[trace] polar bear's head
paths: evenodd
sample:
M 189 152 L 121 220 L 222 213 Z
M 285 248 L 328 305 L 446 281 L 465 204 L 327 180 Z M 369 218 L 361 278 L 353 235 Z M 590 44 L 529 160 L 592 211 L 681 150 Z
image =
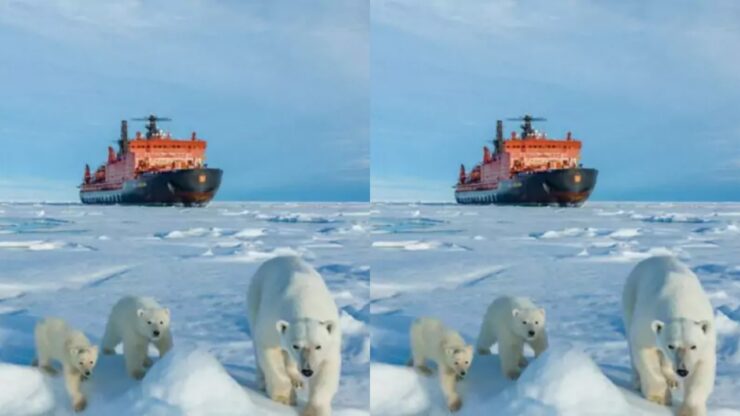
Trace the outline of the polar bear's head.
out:
M 667 323 L 657 320 L 652 323 L 651 327 L 656 336 L 657 346 L 672 365 L 674 371 L 681 377 L 686 377 L 695 369 L 700 358 L 704 356 L 706 348 L 713 348 L 713 344 L 710 340 L 711 323 L 707 321 L 696 321 L 684 319 L 676 319 Z
M 154 342 L 167 331 L 169 330 L 170 320 L 170 311 L 166 308 L 142 308 L 137 310 L 138 319 L 136 323 L 137 332 L 141 335 L 146 337 Z
M 332 352 L 336 348 L 335 344 L 337 340 L 336 335 L 338 330 L 337 323 L 332 321 L 320 321 L 312 319 L 302 319 L 290 322 L 282 320 L 277 322 L 276 327 L 280 335 L 281 345 L 294 361 L 303 376 L 310 377 L 321 368 L 326 361 L 330 359 Z
M 470 344 L 463 347 L 457 346 L 447 346 L 443 341 L 442 346 L 444 353 L 446 367 L 453 370 L 458 378 L 462 379 L 467 373 L 472 363 L 473 355 L 473 348 Z
M 526 309 L 512 309 L 513 329 L 515 333 L 525 339 L 530 340 L 535 338 L 543 332 L 545 323 L 545 309 L 528 308 Z
M 92 375 L 92 371 L 96 364 L 98 357 L 98 347 L 93 345 L 85 347 L 73 346 L 69 348 L 69 354 L 72 366 L 81 374 L 83 378 L 87 378 Z

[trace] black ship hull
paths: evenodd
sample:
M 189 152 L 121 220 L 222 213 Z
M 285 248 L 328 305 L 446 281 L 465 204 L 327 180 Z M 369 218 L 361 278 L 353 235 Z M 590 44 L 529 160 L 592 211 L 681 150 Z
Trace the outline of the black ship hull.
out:
M 581 168 L 571 168 L 519 174 L 510 180 L 500 183 L 497 189 L 487 190 L 455 191 L 456 202 L 463 204 L 529 205 L 536 206 L 548 205 L 571 206 L 580 206 L 587 200 L 595 187 L 598 174 L 597 169 Z
M 91 190 L 81 189 L 80 194 L 81 201 L 86 204 L 124 204 L 147 205 L 169 205 L 204 206 L 213 199 L 220 186 L 222 177 L 222 170 L 211 168 L 199 168 L 142 174 L 138 178 L 126 181 L 121 188 L 110 190 Z

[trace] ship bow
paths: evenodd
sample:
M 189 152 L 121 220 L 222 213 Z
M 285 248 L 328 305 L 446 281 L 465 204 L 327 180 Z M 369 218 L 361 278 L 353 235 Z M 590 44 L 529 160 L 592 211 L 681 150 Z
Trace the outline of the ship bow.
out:
M 534 175 L 531 186 L 542 188 L 542 199 L 547 203 L 551 203 L 563 205 L 579 205 L 586 201 L 595 187 L 598 174 L 597 169 L 583 168 L 572 168 L 539 173 Z
M 205 204 L 212 200 L 219 188 L 221 183 L 222 173 L 221 169 L 206 168 L 175 171 L 163 174 L 162 180 L 166 182 L 167 189 L 172 195 L 172 199 L 177 203 L 182 203 L 186 205 L 200 205 Z

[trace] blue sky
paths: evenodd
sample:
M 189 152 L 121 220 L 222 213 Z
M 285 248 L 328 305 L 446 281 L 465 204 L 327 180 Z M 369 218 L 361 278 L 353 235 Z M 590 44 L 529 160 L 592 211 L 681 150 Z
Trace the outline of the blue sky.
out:
M 371 4 L 371 167 L 373 200 L 451 200 L 460 162 L 470 166 L 481 159 L 481 146 L 495 135 L 495 120 L 527 113 L 548 117 L 548 122 L 537 126 L 552 136 L 563 136 L 568 129 L 584 142 L 583 163 L 601 170 L 594 200 L 740 200 L 740 3 L 733 1 L 593 1 L 503 0 L 495 1 L 377 0 Z M 508 132 L 517 127 L 510 121 L 504 128 Z
M 117 138 L 120 119 L 155 113 L 175 119 L 167 127 L 177 136 L 188 136 L 193 129 L 209 141 L 209 163 L 226 171 L 218 200 L 367 200 L 369 196 L 369 18 L 368 3 L 362 0 L 334 1 L 137 0 L 85 1 L 61 0 L 38 2 L 0 0 L 0 199 L 31 200 L 74 200 L 85 163 L 98 164 L 106 158 L 106 146 Z

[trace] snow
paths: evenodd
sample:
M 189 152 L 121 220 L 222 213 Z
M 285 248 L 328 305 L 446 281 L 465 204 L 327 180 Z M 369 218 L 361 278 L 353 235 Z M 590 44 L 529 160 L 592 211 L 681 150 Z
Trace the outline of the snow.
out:
M 410 355 L 408 333 L 411 322 L 418 316 L 435 316 L 461 332 L 467 341 L 474 344 L 486 307 L 499 295 L 529 296 L 547 310 L 551 349 L 535 361 L 530 349 L 525 350 L 530 363 L 517 382 L 506 380 L 501 374 L 496 347 L 492 356 L 475 356 L 470 373 L 460 384 L 463 404 L 460 415 L 488 414 L 533 416 L 546 415 L 671 415 L 670 409 L 647 402 L 631 387 L 629 355 L 621 317 L 621 295 L 624 281 L 635 263 L 652 255 L 673 254 L 685 262 L 697 273 L 716 310 L 718 326 L 718 373 L 714 391 L 709 401 L 709 415 L 740 415 L 740 281 L 740 240 L 736 231 L 740 204 L 723 203 L 711 204 L 590 203 L 578 209 L 408 204 L 374 204 L 370 232 L 372 241 L 369 259 L 372 270 L 371 305 L 371 413 L 387 415 L 449 415 L 436 376 L 424 377 L 405 365 Z M 676 403 L 680 404 L 682 391 L 675 391 Z M 448 247 L 465 247 L 455 251 Z
M 177 414 L 200 415 L 215 414 L 248 414 L 257 410 L 247 395 L 243 394 L 241 386 L 230 376 L 213 356 L 202 350 L 185 350 L 176 348 L 153 367 L 148 375 L 141 383 L 141 407 L 151 407 L 162 402 L 175 409 Z
M 122 295 L 152 295 L 172 311 L 175 349 L 161 361 L 156 358 L 156 350 L 149 351 L 156 363 L 140 383 L 126 376 L 121 355 L 101 356 L 92 377 L 82 385 L 89 398 L 88 409 L 82 414 L 164 416 L 189 415 L 297 415 L 296 410 L 270 401 L 254 384 L 254 352 L 245 315 L 245 297 L 250 278 L 262 261 L 279 254 L 299 254 L 322 273 L 339 306 L 344 337 L 341 386 L 333 404 L 336 416 L 368 415 L 370 346 L 368 329 L 370 269 L 366 256 L 370 245 L 363 232 L 329 233 L 322 231 L 329 225 L 348 230 L 370 228 L 367 204 L 308 204 L 214 203 L 205 208 L 92 206 L 69 204 L 22 204 L 0 203 L 0 390 L 0 414 L 68 416 L 73 414 L 61 377 L 50 377 L 29 366 L 34 357 L 33 327 L 39 318 L 58 315 L 86 333 L 93 343 L 99 343 L 111 307 Z M 299 404 L 306 403 L 307 391 L 299 392 Z M 274 218 L 297 218 L 285 223 Z
M 46 413 L 54 408 L 53 394 L 43 375 L 38 371 L 29 367 L 0 363 L 0 386 L 4 386 L 0 391 L 0 408 L 4 414 L 19 416 L 32 416 Z

